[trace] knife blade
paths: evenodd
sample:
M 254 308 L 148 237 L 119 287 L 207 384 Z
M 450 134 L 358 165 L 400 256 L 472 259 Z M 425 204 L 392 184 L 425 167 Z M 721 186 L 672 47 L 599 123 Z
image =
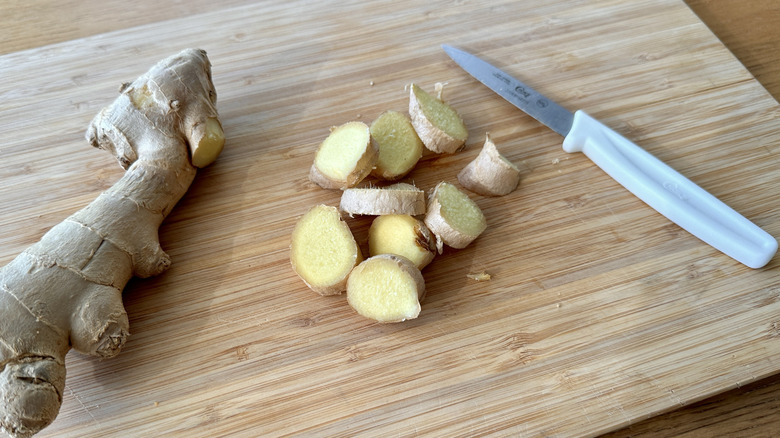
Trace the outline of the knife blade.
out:
M 563 148 L 567 153 L 582 152 L 606 173 L 647 204 L 679 226 L 718 250 L 751 268 L 757 269 L 766 265 L 774 256 L 778 247 L 778 242 L 774 237 L 697 185 L 640 147 L 581 110 L 572 113 L 519 80 L 478 57 L 448 45 L 442 45 L 445 52 L 465 71 L 502 97 L 532 117 L 564 137 Z

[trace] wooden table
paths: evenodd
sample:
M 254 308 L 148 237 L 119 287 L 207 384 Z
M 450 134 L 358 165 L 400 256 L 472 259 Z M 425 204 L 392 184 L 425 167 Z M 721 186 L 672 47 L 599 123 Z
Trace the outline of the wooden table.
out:
M 166 5 L 151 1 L 123 2 L 108 0 L 74 0 L 59 2 L 6 0 L 0 14 L 0 55 L 117 30 L 230 6 L 247 2 L 235 0 L 220 2 L 197 0 Z M 780 424 L 780 376 L 774 376 L 644 421 L 605 435 L 610 437 L 721 436 L 776 436 Z M 712 0 L 685 0 L 691 9 L 698 15 L 777 100 L 780 95 L 780 5 L 776 0 L 751 0 L 743 2 L 732 2 Z

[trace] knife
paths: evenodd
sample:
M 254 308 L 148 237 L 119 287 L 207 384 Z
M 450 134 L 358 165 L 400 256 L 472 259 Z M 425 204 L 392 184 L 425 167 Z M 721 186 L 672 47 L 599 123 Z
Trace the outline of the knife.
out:
M 751 268 L 762 268 L 772 259 L 778 248 L 777 240 L 753 223 L 646 151 L 581 110 L 571 112 L 499 69 L 471 54 L 444 44 L 443 49 L 463 69 L 499 95 L 538 121 L 564 137 L 563 148 L 567 153 L 582 152 L 606 173 L 647 204 L 690 233 L 727 255 Z

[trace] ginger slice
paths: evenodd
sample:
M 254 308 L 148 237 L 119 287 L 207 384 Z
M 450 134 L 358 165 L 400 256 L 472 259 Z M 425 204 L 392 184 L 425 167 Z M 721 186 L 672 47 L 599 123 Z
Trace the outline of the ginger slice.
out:
M 379 151 L 375 169 L 372 171 L 372 175 L 385 180 L 392 181 L 398 180 L 410 172 L 422 156 L 424 146 L 414 129 L 408 117 L 401 113 L 394 111 L 385 111 L 370 126 L 371 137 L 378 146 Z
M 494 143 L 486 133 L 486 139 L 482 149 L 476 158 L 460 171 L 457 177 L 462 186 L 471 191 L 486 196 L 503 196 L 515 190 L 520 180 L 520 171 L 516 166 L 499 153 Z
M 371 142 L 369 128 L 365 123 L 354 121 L 332 128 L 327 138 L 322 142 L 317 151 L 309 175 L 310 180 L 324 188 L 332 189 L 337 188 L 341 189 L 355 186 L 371 172 L 378 157 L 378 147 Z
M 383 215 L 375 218 L 369 229 L 368 236 L 368 243 L 370 256 L 381 254 L 395 254 L 405 257 L 414 263 L 417 268 L 421 270 L 431 262 L 435 255 L 435 240 L 425 224 L 420 220 L 408 215 Z
M 351 271 L 362 259 L 361 252 L 348 225 L 342 220 L 340 212 L 334 207 L 323 205 L 313 207 L 299 219 L 292 234 L 290 249 L 290 258 L 293 269 L 309 288 L 322 295 L 337 295 L 345 291 L 347 279 Z
M 403 183 L 397 183 L 383 188 L 376 187 L 368 188 L 352 188 L 344 190 L 340 202 L 340 209 L 351 215 L 364 215 L 406 214 L 413 215 L 425 214 L 425 195 L 424 191 L 411 184 Z
M 451 184 L 441 181 L 434 189 L 430 196 L 424 222 L 436 237 L 436 243 L 439 254 L 443 251 L 443 243 L 455 249 L 464 248 L 479 236 L 486 228 L 486 220 L 479 206 L 464 193 Z
M 367 259 L 354 268 L 347 282 L 347 299 L 350 306 L 359 314 L 367 318 L 383 323 L 400 322 L 418 317 L 421 309 L 420 301 L 424 298 L 425 290 L 424 279 L 419 269 L 409 260 L 402 256 L 391 254 L 380 254 Z
M 451 106 L 439 99 L 427 93 L 415 84 L 411 84 L 410 93 L 409 111 L 413 127 L 427 149 L 437 153 L 454 153 L 464 145 L 468 135 L 467 129 L 459 115 Z

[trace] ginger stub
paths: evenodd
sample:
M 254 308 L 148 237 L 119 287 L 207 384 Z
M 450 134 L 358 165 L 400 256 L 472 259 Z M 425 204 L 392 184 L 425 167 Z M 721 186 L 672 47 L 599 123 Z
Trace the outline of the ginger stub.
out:
M 225 140 L 225 136 L 220 122 L 217 118 L 209 117 L 204 122 L 194 126 L 193 131 L 194 142 L 191 146 L 192 152 L 192 164 L 196 167 L 201 168 L 205 167 L 214 162 L 224 148 Z
M 367 318 L 383 323 L 401 322 L 407 320 L 416 318 L 419 314 L 421 309 L 420 301 L 424 298 L 425 286 L 423 277 L 419 269 L 410 261 L 404 257 L 391 254 L 380 254 L 367 259 L 354 268 L 347 282 L 347 299 L 350 306 L 359 314 Z
M 403 183 L 398 183 L 382 188 L 377 187 L 369 188 L 352 188 L 344 190 L 340 201 L 340 209 L 351 215 L 376 215 L 399 214 L 419 215 L 425 213 L 425 195 L 424 191 L 411 184 Z
M 516 189 L 520 180 L 520 171 L 515 165 L 499 153 L 494 143 L 486 133 L 486 139 L 482 149 L 476 158 L 463 168 L 457 176 L 458 181 L 468 190 L 486 196 L 502 196 L 510 193 Z
M 485 217 L 478 205 L 464 193 L 451 184 L 441 181 L 434 189 L 430 197 L 424 222 L 436 237 L 436 245 L 440 254 L 443 250 L 443 244 L 458 249 L 464 248 L 479 236 L 487 227 Z
M 316 152 L 314 162 L 310 168 L 309 179 L 323 188 L 334 189 L 342 189 L 355 186 L 367 176 L 372 170 L 378 157 L 378 148 L 371 140 L 369 127 L 361 122 L 354 121 L 332 128 L 328 136 L 321 144 Z
M 414 263 L 417 268 L 421 270 L 433 260 L 435 255 L 435 240 L 425 224 L 420 220 L 408 215 L 383 215 L 375 218 L 369 229 L 368 236 L 368 243 L 370 256 L 382 254 L 395 254 L 405 257 Z
M 379 153 L 375 168 L 371 174 L 384 180 L 393 181 L 397 180 L 408 174 L 422 157 L 424 146 L 414 129 L 408 117 L 401 113 L 394 111 L 385 111 L 370 125 L 370 132 L 373 140 L 378 146 Z
M 323 205 L 318 205 L 312 208 L 299 219 L 292 234 L 290 249 L 290 258 L 293 269 L 309 288 L 323 296 L 340 294 L 346 290 L 347 279 L 354 266 L 362 260 L 362 254 L 347 224 L 342 219 L 339 211 L 334 207 Z
M 426 148 L 437 153 L 453 153 L 463 147 L 468 136 L 468 131 L 458 113 L 448 104 L 427 93 L 415 84 L 411 84 L 409 110 L 413 127 Z

